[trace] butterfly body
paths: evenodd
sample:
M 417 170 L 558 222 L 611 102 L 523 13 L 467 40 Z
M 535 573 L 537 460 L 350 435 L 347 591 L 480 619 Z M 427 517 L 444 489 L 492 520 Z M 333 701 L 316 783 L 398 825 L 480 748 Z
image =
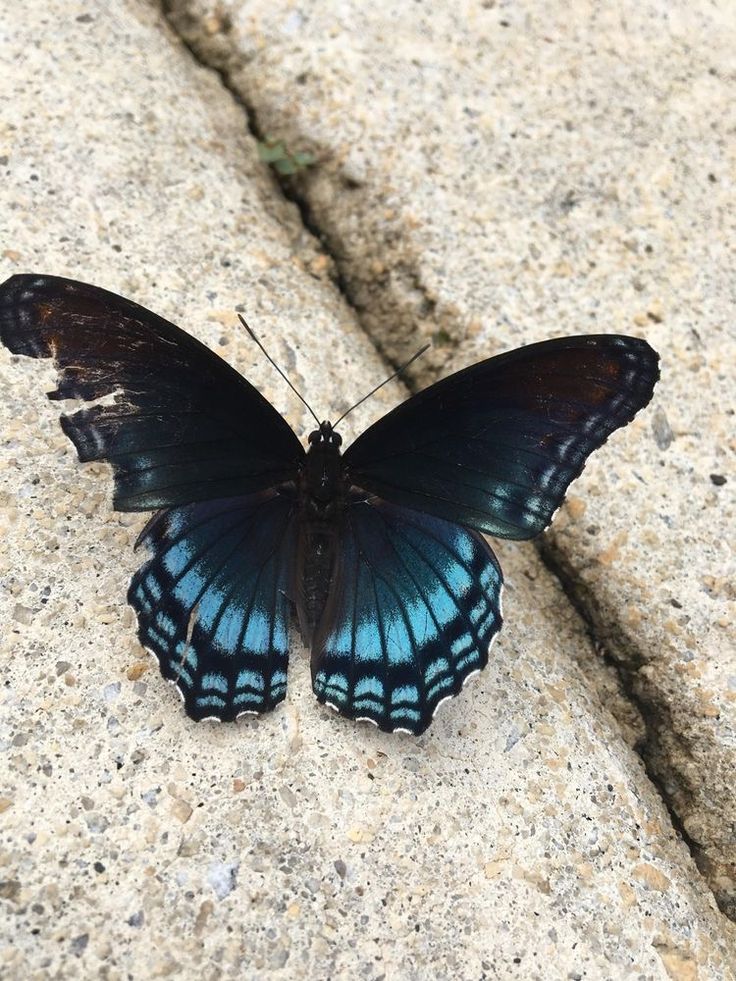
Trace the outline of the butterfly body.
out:
M 82 461 L 105 460 L 112 466 L 116 510 L 157 512 L 139 536 L 149 555 L 132 578 L 127 598 L 138 616 L 140 642 L 157 657 L 162 674 L 178 688 L 191 718 L 228 720 L 273 709 L 285 697 L 291 612 L 295 606 L 302 637 L 310 647 L 313 688 L 318 699 L 352 719 L 366 719 L 386 731 L 424 732 L 440 706 L 486 665 L 490 648 L 501 627 L 502 572 L 483 534 L 513 539 L 530 539 L 545 529 L 590 454 L 648 403 L 658 376 L 658 356 L 645 341 L 624 335 L 604 334 L 556 338 L 490 358 L 437 382 L 381 418 L 341 453 L 341 436 L 326 422 L 311 434 L 307 451 L 287 423 L 246 379 L 191 336 L 137 304 L 91 285 L 51 276 L 21 275 L 0 284 L 0 339 L 12 353 L 55 360 L 58 386 L 49 398 L 92 403 L 60 418 Z
M 322 614 L 333 575 L 336 554 L 348 501 L 349 483 L 346 477 L 340 451 L 342 439 L 329 422 L 324 422 L 309 437 L 309 448 L 301 466 L 298 480 L 300 528 L 296 559 L 296 604 L 300 632 L 305 643 L 310 645 L 315 628 Z

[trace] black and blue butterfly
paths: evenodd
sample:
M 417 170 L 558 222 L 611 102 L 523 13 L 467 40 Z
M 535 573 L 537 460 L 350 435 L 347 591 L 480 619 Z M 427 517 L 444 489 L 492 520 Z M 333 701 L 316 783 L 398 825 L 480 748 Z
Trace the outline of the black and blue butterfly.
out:
M 483 535 L 527 540 L 543 532 L 590 453 L 649 402 L 658 376 L 658 356 L 644 340 L 616 334 L 567 337 L 530 345 L 470 366 L 418 393 L 375 423 L 341 454 L 341 436 L 325 421 L 309 435 L 307 451 L 282 417 L 245 378 L 193 337 L 133 302 L 93 286 L 50 276 L 18 275 L 0 287 L 0 339 L 13 353 L 55 360 L 59 379 L 50 399 L 94 402 L 60 420 L 82 461 L 108 461 L 113 467 L 115 509 L 156 512 L 139 537 L 150 555 L 133 577 L 127 598 L 138 615 L 140 642 L 157 656 L 163 676 L 178 685 L 189 717 L 224 720 L 273 709 L 286 695 L 290 613 L 295 606 L 300 633 L 311 649 L 312 682 L 317 699 L 352 719 L 367 719 L 386 731 L 424 732 L 440 704 L 487 664 L 490 646 L 501 627 L 502 571 Z

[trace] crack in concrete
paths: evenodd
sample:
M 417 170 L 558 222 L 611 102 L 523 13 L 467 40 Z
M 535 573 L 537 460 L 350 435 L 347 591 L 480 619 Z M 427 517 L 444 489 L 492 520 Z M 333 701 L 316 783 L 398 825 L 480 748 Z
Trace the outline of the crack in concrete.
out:
M 627 648 L 628 657 L 614 652 L 613 645 L 602 643 L 594 609 L 595 605 L 590 591 L 578 578 L 562 553 L 546 538 L 542 538 L 537 546 L 542 562 L 557 581 L 584 625 L 589 638 L 604 661 L 615 670 L 625 697 L 636 709 L 644 725 L 644 734 L 632 748 L 643 761 L 647 776 L 666 806 L 673 826 L 684 842 L 700 870 L 702 855 L 698 845 L 686 831 L 668 786 L 676 778 L 684 793 L 693 795 L 692 789 L 682 772 L 675 775 L 670 766 L 664 773 L 658 764 L 661 754 L 656 751 L 663 732 L 672 733 L 673 729 L 664 720 L 670 716 L 665 706 L 645 698 L 637 691 L 636 672 L 646 661 L 636 649 Z
M 279 174 L 275 168 L 269 168 L 274 185 L 288 201 L 297 208 L 303 228 L 318 242 L 331 261 L 330 277 L 360 326 L 388 367 L 396 370 L 416 348 L 418 336 L 434 342 L 443 360 L 447 349 L 458 347 L 454 333 L 443 328 L 436 298 L 422 281 L 416 266 L 405 258 L 391 263 L 391 290 L 380 288 L 381 275 L 376 273 L 366 277 L 358 284 L 353 283 L 341 250 L 338 233 L 323 227 L 315 216 L 304 187 L 309 178 L 308 171 L 301 175 Z M 174 0 L 159 0 L 163 15 L 175 34 L 200 66 L 217 74 L 223 87 L 245 114 L 250 135 L 260 144 L 265 143 L 269 135 L 260 124 L 256 109 L 233 79 L 245 62 L 245 58 L 227 46 L 226 38 L 231 26 L 226 16 L 212 24 L 212 32 L 203 37 L 203 26 L 199 18 L 189 12 L 187 5 Z M 387 322 L 392 324 L 390 351 L 374 327 Z M 430 337 L 422 326 L 431 322 L 434 326 Z M 405 375 L 408 386 L 413 390 L 412 375 Z M 419 375 L 428 384 L 433 378 Z
M 231 80 L 243 61 L 230 51 L 223 50 L 218 53 L 213 44 L 205 46 L 199 40 L 201 25 L 198 19 L 190 14 L 174 0 L 158 0 L 164 17 L 176 36 L 199 66 L 217 74 L 223 87 L 245 114 L 248 132 L 258 144 L 264 144 L 268 136 L 260 125 L 255 107 Z M 332 247 L 326 236 L 314 218 L 306 196 L 298 191 L 299 177 L 279 174 L 277 170 L 264 164 L 264 169 L 268 169 L 275 189 L 297 208 L 303 228 L 321 245 L 323 253 L 332 261 L 331 279 L 353 312 L 360 326 L 365 329 L 360 317 L 360 307 L 356 305 L 347 281 L 343 274 L 339 254 Z M 219 25 L 225 34 L 230 28 L 226 21 Z
M 606 667 L 614 672 L 622 699 L 626 700 L 643 725 L 645 734 L 631 746 L 642 761 L 648 778 L 667 810 L 674 829 L 688 849 L 707 886 L 725 915 L 730 915 L 703 870 L 705 857 L 699 845 L 688 835 L 676 806 L 675 796 L 693 794 L 685 775 L 674 771 L 671 761 L 663 766 L 660 759 L 671 756 L 658 751 L 663 735 L 676 737 L 677 733 L 665 722 L 669 715 L 667 706 L 645 697 L 638 691 L 635 676 L 646 658 L 628 645 L 625 656 L 615 654 L 601 641 L 594 611 L 595 603 L 589 591 L 550 541 L 543 539 L 535 543 L 544 565 L 559 584 L 582 623 L 595 650 L 599 652 Z M 242 62 L 232 50 L 201 41 L 202 26 L 198 19 L 180 7 L 176 0 L 159 0 L 163 15 L 175 34 L 200 66 L 217 74 L 223 87 L 243 110 L 249 132 L 257 142 L 263 143 L 267 135 L 259 124 L 256 108 L 232 80 Z M 331 278 L 353 314 L 358 325 L 370 340 L 386 364 L 395 370 L 399 358 L 388 353 L 376 337 L 359 294 L 345 270 L 336 236 L 320 225 L 303 190 L 303 178 L 281 175 L 271 168 L 274 188 L 296 207 L 303 227 L 320 245 L 332 263 Z M 405 332 L 416 338 L 416 318 L 429 319 L 437 313 L 437 302 L 422 285 L 418 272 L 404 263 L 403 274 L 408 289 L 420 296 L 418 301 L 407 302 L 409 308 L 416 307 L 413 329 Z M 415 378 L 404 376 L 410 392 L 420 388 Z M 397 301 L 395 295 L 380 303 L 394 309 Z M 627 727 L 624 721 L 616 719 L 625 740 Z M 679 786 L 679 794 L 672 793 L 668 788 L 675 781 Z M 221 28 L 226 35 L 228 26 L 224 23 Z

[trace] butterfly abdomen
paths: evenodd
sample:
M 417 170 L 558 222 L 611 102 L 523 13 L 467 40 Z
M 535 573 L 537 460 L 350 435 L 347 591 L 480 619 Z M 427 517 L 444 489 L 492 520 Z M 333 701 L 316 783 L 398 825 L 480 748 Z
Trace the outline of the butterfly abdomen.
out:
M 301 526 L 299 547 L 297 554 L 297 571 L 299 586 L 297 598 L 298 616 L 301 634 L 306 644 L 310 643 L 316 626 L 323 612 L 333 575 L 338 542 L 338 527 L 334 524 L 323 524 L 316 522 L 304 521 Z

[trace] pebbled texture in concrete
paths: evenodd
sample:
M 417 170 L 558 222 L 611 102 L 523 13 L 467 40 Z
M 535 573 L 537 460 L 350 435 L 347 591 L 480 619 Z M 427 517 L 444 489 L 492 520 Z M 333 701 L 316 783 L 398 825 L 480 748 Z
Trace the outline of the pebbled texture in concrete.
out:
M 330 2 L 310 7 L 274 0 L 166 0 L 172 22 L 204 61 L 218 67 L 252 108 L 260 132 L 312 153 L 318 162 L 290 186 L 338 262 L 342 283 L 366 330 L 394 361 L 411 352 L 421 338 L 434 338 L 435 355 L 416 364 L 416 384 L 500 350 L 565 332 L 625 332 L 647 337 L 663 356 L 663 377 L 651 409 L 594 457 L 545 543 L 545 555 L 590 623 L 599 644 L 615 662 L 647 725 L 640 752 L 691 843 L 697 861 L 726 913 L 736 916 L 736 898 L 736 641 L 734 457 L 735 339 L 734 246 L 736 12 L 732 6 L 657 0 L 604 7 L 594 2 L 417 4 Z
M 0 648 L 5 676 L 0 705 L 0 918 L 2 974 L 10 978 L 236 977 L 495 978 L 725 978 L 733 972 L 734 937 L 601 693 L 609 682 L 577 614 L 531 548 L 499 547 L 507 579 L 506 626 L 487 671 L 443 712 L 421 740 L 391 737 L 331 717 L 312 697 L 304 652 L 294 644 L 287 703 L 265 719 L 224 726 L 192 724 L 137 643 L 123 595 L 137 560 L 130 549 L 144 517 L 109 512 L 109 479 L 104 467 L 78 465 L 43 394 L 52 386 L 51 368 L 0 352 L 0 524 Z M 0 138 L 0 207 L 4 220 L 0 277 L 32 269 L 75 276 L 127 294 L 186 327 L 247 373 L 303 433 L 309 421 L 235 326 L 233 305 L 241 303 L 299 387 L 336 412 L 386 371 L 329 277 L 330 266 L 259 161 L 243 115 L 212 74 L 197 68 L 146 4 L 128 3 L 69 11 L 67 5 L 32 3 L 2 16 L 7 87 Z M 351 422 L 361 427 L 399 395 L 396 385 Z

